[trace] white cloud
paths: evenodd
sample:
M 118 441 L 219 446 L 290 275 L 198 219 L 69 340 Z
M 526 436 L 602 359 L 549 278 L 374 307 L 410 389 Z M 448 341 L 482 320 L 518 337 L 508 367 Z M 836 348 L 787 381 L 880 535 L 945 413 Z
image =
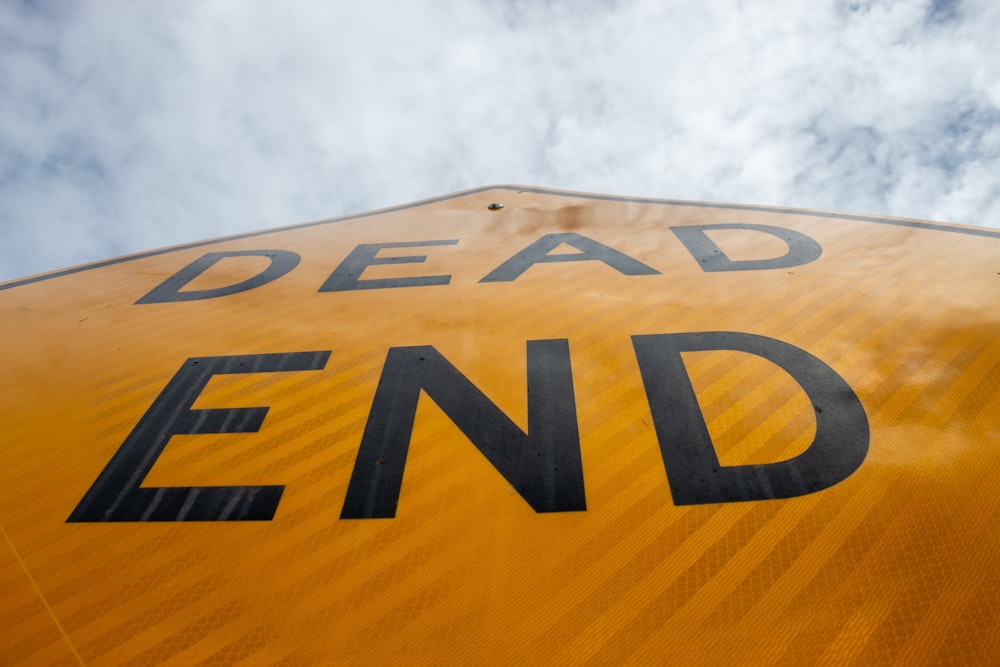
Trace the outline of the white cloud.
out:
M 618 194 L 835 209 L 999 226 L 1000 108 L 1000 10 L 995 3 L 928 1 L 799 3 L 481 2 L 440 3 L 97 3 L 40 10 L 36 5 L 0 5 L 0 280 L 146 248 L 364 210 L 490 183 L 512 182 Z

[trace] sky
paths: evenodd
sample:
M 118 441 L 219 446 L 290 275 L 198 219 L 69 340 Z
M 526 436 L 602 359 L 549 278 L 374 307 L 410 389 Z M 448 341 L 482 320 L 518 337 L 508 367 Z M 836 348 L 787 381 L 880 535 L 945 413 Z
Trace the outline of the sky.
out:
M 995 0 L 640 1 L 478 0 L 331 2 L 0 1 L 0 281 L 158 247 L 360 212 L 488 184 L 521 184 L 619 195 L 824 209 L 1000 227 L 1000 7 Z

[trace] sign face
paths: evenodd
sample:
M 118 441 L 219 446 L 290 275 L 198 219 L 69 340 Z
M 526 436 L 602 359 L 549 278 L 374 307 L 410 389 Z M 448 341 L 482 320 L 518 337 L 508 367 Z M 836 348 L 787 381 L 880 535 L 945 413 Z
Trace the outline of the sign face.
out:
M 623 198 L 505 186 L 473 190 L 382 211 L 145 253 L 0 285 L 0 529 L 0 664 L 396 664 L 633 664 L 990 663 L 1000 648 L 1000 231 L 931 223 L 784 209 Z

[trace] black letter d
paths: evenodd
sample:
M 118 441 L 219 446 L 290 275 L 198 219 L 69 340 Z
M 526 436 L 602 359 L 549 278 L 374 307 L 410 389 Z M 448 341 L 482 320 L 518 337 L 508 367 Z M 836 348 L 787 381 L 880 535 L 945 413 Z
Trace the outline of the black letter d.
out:
M 844 480 L 858 468 L 867 454 L 869 442 L 868 420 L 860 401 L 849 385 L 828 365 L 802 349 L 772 338 L 737 332 L 699 332 L 691 333 L 633 336 L 633 343 L 675 505 L 686 505 L 795 497 L 824 489 Z M 765 464 L 724 466 L 720 463 L 681 356 L 682 351 L 739 350 L 765 358 L 781 367 L 797 381 L 817 409 L 815 439 L 804 452 L 788 460 Z
M 140 304 L 193 301 L 214 298 L 238 293 L 261 286 L 286 274 L 296 267 L 300 260 L 300 256 L 290 250 L 256 250 L 213 252 L 204 255 L 161 283 L 135 303 Z M 265 270 L 240 282 L 219 288 L 181 292 L 182 288 L 225 257 L 236 257 L 239 256 L 262 256 L 270 259 L 270 263 Z

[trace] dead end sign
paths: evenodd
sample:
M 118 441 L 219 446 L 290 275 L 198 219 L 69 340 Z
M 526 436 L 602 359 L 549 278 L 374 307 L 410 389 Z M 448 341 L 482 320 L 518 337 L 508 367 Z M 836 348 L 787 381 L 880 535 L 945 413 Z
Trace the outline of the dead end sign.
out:
M 1000 231 L 927 222 L 786 209 L 616 197 L 497 185 L 384 210 L 134 255 L 0 285 L 4 357 L 0 417 L 0 525 L 4 534 L 0 597 L 0 656 L 12 663 L 90 664 L 223 662 L 367 663 L 407 657 L 436 662 L 638 663 L 876 661 L 989 663 L 1000 647 L 1000 495 Z

